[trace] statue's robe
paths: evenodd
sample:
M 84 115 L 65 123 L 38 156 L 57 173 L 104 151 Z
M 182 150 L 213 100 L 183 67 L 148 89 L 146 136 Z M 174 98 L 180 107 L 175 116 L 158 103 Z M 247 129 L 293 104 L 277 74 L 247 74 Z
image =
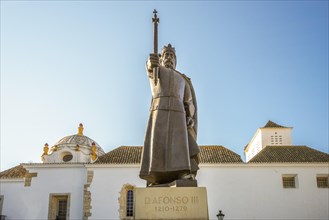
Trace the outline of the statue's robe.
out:
M 193 88 L 190 79 L 177 71 L 160 66 L 159 69 L 159 79 L 157 85 L 154 84 L 153 75 L 149 73 L 152 96 L 152 100 L 143 149 L 140 174 L 141 178 L 147 180 L 148 183 L 159 184 L 171 182 L 187 174 L 193 173 L 195 176 L 198 169 L 198 162 L 197 155 L 200 151 L 196 141 L 197 116 L 196 111 L 196 102 Z M 187 129 L 187 117 L 194 118 L 194 126 Z

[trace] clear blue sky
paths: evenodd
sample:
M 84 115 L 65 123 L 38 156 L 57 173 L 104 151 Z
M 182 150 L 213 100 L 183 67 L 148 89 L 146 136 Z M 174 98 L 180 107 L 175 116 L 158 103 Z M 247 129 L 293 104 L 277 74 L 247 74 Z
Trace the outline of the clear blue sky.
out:
M 293 127 L 293 145 L 305 145 L 328 153 L 328 1 L 163 1 L 159 2 L 143 1 L 1 1 L 1 171 L 25 162 L 40 162 L 44 143 L 48 142 L 51 146 L 64 136 L 75 134 L 79 123 L 83 123 L 85 127 L 84 133 L 98 143 L 107 152 L 121 145 L 142 145 L 151 97 L 148 79 L 145 70 L 145 61 L 153 48 L 152 12 L 155 7 L 160 18 L 159 31 L 159 47 L 170 42 L 176 47 L 178 60 L 177 69 L 185 73 L 192 79 L 197 95 L 199 116 L 198 143 L 202 145 L 222 145 L 244 157 L 243 148 L 252 138 L 256 130 L 270 120 L 285 126 Z

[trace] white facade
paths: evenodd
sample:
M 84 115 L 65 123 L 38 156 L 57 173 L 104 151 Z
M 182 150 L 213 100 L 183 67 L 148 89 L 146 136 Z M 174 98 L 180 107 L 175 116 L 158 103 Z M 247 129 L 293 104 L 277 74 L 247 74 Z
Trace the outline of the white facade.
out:
M 215 219 L 219 209 L 225 214 L 225 219 L 328 219 L 328 198 L 329 188 L 317 188 L 316 176 L 320 174 L 328 175 L 328 164 L 277 164 L 273 165 L 255 164 L 239 164 L 211 165 L 203 164 L 197 176 L 198 184 L 207 188 L 210 219 Z M 146 182 L 138 178 L 139 165 L 128 165 L 92 164 L 86 165 L 72 164 L 68 165 L 58 164 L 49 165 L 33 164 L 24 166 L 32 173 L 37 173 L 37 176 L 32 178 L 31 186 L 24 187 L 24 180 L 1 180 L 1 193 L 4 197 L 3 215 L 6 215 L 8 220 L 13 219 L 48 219 L 49 205 L 49 198 L 51 194 L 70 194 L 69 219 L 82 219 L 83 213 L 83 196 L 84 186 L 87 182 L 87 172 L 93 171 L 93 178 L 90 185 L 91 201 L 91 215 L 88 219 L 119 219 L 119 193 L 124 184 L 129 184 L 144 188 Z M 296 188 L 283 188 L 281 177 L 286 174 L 297 174 Z
M 145 181 L 140 179 L 138 175 L 139 173 L 139 165 L 122 166 L 110 165 L 88 165 L 88 170 L 94 170 L 94 177 L 90 189 L 92 197 L 92 216 L 88 219 L 119 219 L 119 193 L 124 184 L 129 184 L 133 185 L 137 187 L 146 187 Z
M 208 193 L 209 216 L 213 218 L 220 208 L 225 214 L 225 219 L 328 219 L 328 189 L 317 188 L 316 177 L 317 173 L 328 173 L 328 167 L 324 166 L 316 166 L 292 164 L 288 166 L 283 164 L 271 165 L 255 165 L 246 164 L 242 165 L 206 166 L 201 169 L 199 177 L 199 186 L 203 185 L 207 187 Z M 297 174 L 298 178 L 298 188 L 288 189 L 282 187 L 282 174 Z
M 1 180 L 1 193 L 4 197 L 3 212 L 2 214 L 7 216 L 7 219 L 48 219 L 48 217 L 50 194 L 63 194 L 65 193 L 70 195 L 70 219 L 82 219 L 82 205 L 83 185 L 86 180 L 86 170 L 84 166 L 80 164 L 68 165 L 69 164 L 48 166 L 40 165 L 25 166 L 29 173 L 37 173 L 37 176 L 32 178 L 31 186 L 24 186 L 24 179 L 8 180 L 5 179 Z

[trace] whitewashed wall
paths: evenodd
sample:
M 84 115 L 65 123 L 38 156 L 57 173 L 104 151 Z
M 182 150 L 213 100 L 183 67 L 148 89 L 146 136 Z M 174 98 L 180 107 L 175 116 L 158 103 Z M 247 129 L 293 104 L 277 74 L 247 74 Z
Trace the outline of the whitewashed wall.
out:
M 102 219 L 119 219 L 119 204 L 118 199 L 120 195 L 119 194 L 123 185 L 128 183 L 136 186 L 137 187 L 145 187 L 146 182 L 142 180 L 138 177 L 140 168 L 139 165 L 126 166 L 100 165 L 88 165 L 88 170 L 94 170 L 94 176 L 90 188 L 92 203 L 92 211 L 91 209 L 92 216 L 88 219 L 93 219 L 97 220 Z
M 4 195 L 4 200 L 3 215 L 6 215 L 8 220 L 15 219 L 48 219 L 49 197 L 49 193 L 70 193 L 71 198 L 70 201 L 70 219 L 82 219 L 83 188 L 83 185 L 86 181 L 86 172 L 83 165 L 70 165 L 65 167 L 65 165 L 54 165 L 50 166 L 44 165 L 43 167 L 39 166 L 26 166 L 30 173 L 36 172 L 38 176 L 32 178 L 31 186 L 27 187 L 24 187 L 24 182 L 13 182 L 1 181 L 1 194 Z
M 214 220 L 219 209 L 223 210 L 226 219 L 318 219 L 328 219 L 328 201 L 329 189 L 317 188 L 316 175 L 321 174 L 328 173 L 328 164 L 320 166 L 304 165 L 295 164 L 270 166 L 246 164 L 248 165 L 205 166 L 203 166 L 199 173 L 198 178 L 199 186 L 207 186 L 209 206 L 209 217 Z M 298 174 L 298 187 L 294 189 L 286 189 L 282 187 L 282 174 Z
M 197 177 L 199 186 L 207 186 L 209 207 L 209 215 L 211 219 L 215 219 L 219 209 L 223 210 L 226 219 L 318 219 L 328 219 L 328 197 L 329 189 L 317 188 L 316 179 L 316 174 L 328 174 L 328 168 L 325 164 L 320 166 L 307 164 L 302 165 L 298 164 L 282 165 L 260 165 L 244 164 L 236 165 L 232 164 L 230 165 L 210 166 L 202 165 Z M 145 187 L 145 181 L 140 180 L 138 176 L 139 170 L 139 166 L 124 167 L 110 167 L 107 165 L 96 167 L 91 166 L 87 169 L 94 170 L 94 178 L 90 188 L 92 196 L 92 217 L 89 219 L 119 219 L 118 211 L 119 207 L 118 199 L 120 190 L 124 184 L 128 183 L 140 187 Z M 296 189 L 284 189 L 282 186 L 282 174 L 297 174 L 298 183 Z
M 250 143 L 248 147 L 248 149 L 245 153 L 246 159 L 247 162 L 255 156 L 262 148 L 262 133 L 260 129 L 258 129 L 258 130 Z
M 0 194 L 4 196 L 2 215 L 7 215 L 8 219 L 24 219 L 25 217 L 24 213 L 27 208 L 27 207 L 18 210 L 20 211 L 17 211 L 17 207 L 22 206 L 22 204 L 27 203 L 24 189 L 24 183 L 22 179 L 16 179 L 12 180 L 1 180 L 0 185 Z
M 267 145 L 271 145 L 271 136 L 282 136 L 282 144 L 280 145 L 292 145 L 292 128 L 263 128 L 261 129 L 262 137 L 262 148 L 263 148 Z M 276 132 L 277 134 L 274 133 Z
M 316 174 L 328 174 L 328 164 L 319 165 L 313 164 L 282 164 L 277 165 L 230 164 L 226 165 L 202 165 L 197 177 L 199 186 L 207 186 L 210 219 L 215 219 L 219 209 L 223 210 L 226 220 L 233 219 L 317 219 L 328 219 L 328 201 L 329 189 L 317 188 L 316 179 Z M 1 179 L 1 195 L 4 195 L 4 201 L 3 214 L 8 216 L 7 219 L 48 219 L 49 193 L 71 193 L 70 219 L 82 219 L 83 207 L 83 186 L 86 182 L 87 170 L 94 170 L 94 176 L 90 187 L 91 197 L 92 215 L 89 219 L 93 220 L 106 219 L 119 219 L 119 210 L 119 193 L 123 185 L 128 183 L 140 187 L 144 187 L 146 182 L 138 178 L 139 165 L 128 166 L 98 165 L 94 164 L 86 165 L 69 165 L 65 166 L 51 165 L 40 165 L 28 167 L 29 171 L 38 173 L 37 177 L 32 178 L 32 183 L 30 187 L 24 187 L 24 182 L 9 182 Z M 282 184 L 282 174 L 297 174 L 298 183 L 296 189 L 283 189 Z

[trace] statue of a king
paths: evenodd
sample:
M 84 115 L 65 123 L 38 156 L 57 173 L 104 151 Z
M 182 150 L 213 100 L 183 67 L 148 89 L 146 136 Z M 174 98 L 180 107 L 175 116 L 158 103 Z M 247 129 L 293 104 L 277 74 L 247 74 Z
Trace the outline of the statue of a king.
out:
M 176 55 L 175 48 L 170 43 L 162 49 L 161 55 L 154 53 L 150 55 L 146 64 L 147 72 L 150 82 L 152 97 L 152 101 L 150 109 L 150 113 L 146 131 L 142 156 L 140 175 L 141 178 L 146 180 L 148 186 L 167 184 L 176 180 L 183 179 L 194 179 L 198 169 L 198 154 L 200 151 L 196 142 L 197 136 L 197 108 L 195 94 L 190 78 L 176 70 Z

